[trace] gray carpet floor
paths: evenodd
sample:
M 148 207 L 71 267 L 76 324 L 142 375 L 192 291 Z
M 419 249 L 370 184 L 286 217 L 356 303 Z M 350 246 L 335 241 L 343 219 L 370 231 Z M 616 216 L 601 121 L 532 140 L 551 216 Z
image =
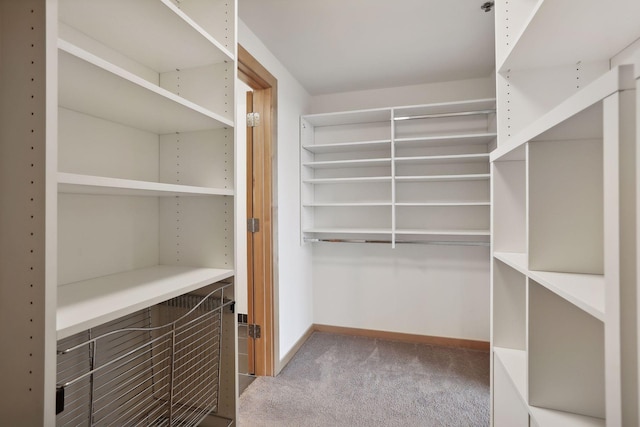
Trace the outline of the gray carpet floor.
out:
M 353 337 L 315 332 L 277 377 L 258 377 L 242 394 L 239 401 L 239 427 L 254 427 L 417 426 L 424 427 L 446 426 L 465 427 L 489 425 L 489 354 L 485 352 L 394 342 L 358 337 Z

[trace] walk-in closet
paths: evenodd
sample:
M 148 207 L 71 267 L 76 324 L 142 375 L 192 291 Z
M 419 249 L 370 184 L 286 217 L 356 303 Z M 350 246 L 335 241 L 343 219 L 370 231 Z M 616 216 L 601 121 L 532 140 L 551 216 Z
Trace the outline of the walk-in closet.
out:
M 396 0 L 0 0 L 0 332 L 1 426 L 165 426 L 266 427 L 428 425 L 487 427 L 637 427 L 640 423 L 640 299 L 638 265 L 640 254 L 640 2 L 636 0 Z

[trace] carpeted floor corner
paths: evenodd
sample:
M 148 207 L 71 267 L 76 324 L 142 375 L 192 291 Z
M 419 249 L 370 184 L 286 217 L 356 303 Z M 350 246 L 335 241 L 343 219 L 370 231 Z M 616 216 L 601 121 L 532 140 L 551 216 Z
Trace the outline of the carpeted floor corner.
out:
M 315 332 L 278 377 L 258 377 L 240 397 L 238 426 L 243 427 L 260 427 L 415 426 L 426 427 L 437 426 L 468 427 L 489 425 L 489 353 L 485 352 L 386 341 L 367 338 L 344 336 Z

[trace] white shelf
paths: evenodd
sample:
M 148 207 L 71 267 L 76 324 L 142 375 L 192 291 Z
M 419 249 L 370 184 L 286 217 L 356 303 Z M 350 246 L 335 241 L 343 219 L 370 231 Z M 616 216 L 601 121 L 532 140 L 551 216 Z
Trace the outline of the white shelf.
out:
M 488 180 L 491 178 L 490 174 L 464 174 L 460 175 L 453 175 L 411 176 L 396 176 L 395 180 L 399 182 L 425 182 L 432 181 L 436 182 L 443 181 L 467 181 Z
M 529 411 L 532 417 L 533 417 L 540 427 L 606 427 L 606 420 L 559 411 L 530 406 Z
M 435 236 L 490 236 L 489 230 L 444 230 L 410 229 L 397 229 L 394 234 L 401 235 L 412 235 Z M 392 229 L 388 229 L 348 228 L 311 228 L 309 229 L 304 229 L 302 233 L 311 234 L 352 234 L 357 235 L 368 234 L 379 234 L 392 235 Z
M 335 126 L 353 124 L 371 123 L 380 122 L 390 122 L 391 118 L 391 109 L 387 108 L 382 108 L 380 109 L 358 110 L 342 112 L 305 115 L 304 118 L 308 123 L 314 126 Z
M 197 195 L 212 196 L 218 195 L 225 196 L 234 196 L 234 190 L 161 183 L 113 178 L 66 173 L 58 172 L 58 191 L 61 193 L 68 193 L 102 195 L 148 196 L 159 196 L 163 197 Z
M 602 321 L 605 321 L 605 283 L 604 276 L 598 275 L 563 273 L 536 271 L 529 270 L 528 276 L 543 286 L 584 311 Z
M 609 0 L 604 8 L 601 2 L 587 2 L 580 0 L 539 0 L 522 30 L 512 43 L 512 47 L 502 64 L 496 64 L 499 71 L 537 68 L 543 65 L 575 64 L 579 62 L 587 63 L 609 59 L 636 40 L 638 35 L 638 23 L 637 18 L 640 14 L 640 2 L 632 0 Z M 570 17 L 570 25 L 571 35 L 567 36 L 567 20 L 558 17 Z
M 304 229 L 302 233 L 325 234 L 384 234 L 391 235 L 391 229 L 375 228 L 316 228 Z
M 496 99 L 475 100 L 314 115 L 301 117 L 301 183 L 306 184 L 359 184 L 335 188 L 338 193 L 333 194 L 333 188 L 302 186 L 302 197 L 308 202 L 301 205 L 301 233 L 368 235 L 375 234 L 414 236 L 414 240 L 428 240 L 430 236 L 450 236 L 463 244 L 465 236 L 474 243 L 485 243 L 489 230 L 488 218 L 489 196 L 482 183 L 464 188 L 467 181 L 490 181 L 490 174 L 485 172 L 489 162 L 488 146 L 496 137 L 493 127 Z M 453 208 L 452 213 L 458 220 L 443 221 L 433 216 L 427 219 L 417 218 L 439 208 Z M 384 207 L 370 210 L 371 217 L 363 224 L 359 209 L 363 207 Z M 420 198 L 409 196 L 411 190 L 425 192 L 426 196 Z M 364 184 L 388 182 L 393 186 L 376 185 L 365 188 Z M 458 197 L 444 195 L 448 191 L 458 192 Z M 384 229 L 371 229 L 366 225 L 388 227 Z M 484 162 L 474 165 L 455 165 L 469 162 Z M 344 170 L 318 172 L 320 168 Z M 352 209 L 338 210 L 322 209 L 343 207 Z M 348 158 L 334 153 L 349 152 Z M 368 171 L 357 167 L 378 167 Z M 399 196 L 392 197 L 395 191 L 400 191 Z M 372 199 L 386 201 L 371 203 Z M 457 183 L 438 185 L 448 181 Z M 475 213 L 483 214 L 477 219 Z
M 328 144 L 304 145 L 301 148 L 313 153 L 335 153 L 344 152 L 367 151 L 379 150 L 387 148 L 390 148 L 391 140 L 377 140 L 373 141 L 366 141 L 352 142 Z
M 108 1 L 86 0 L 63 0 L 59 8 L 59 20 L 130 58 L 135 58 L 138 62 L 160 73 L 203 66 L 228 60 L 233 61 L 233 54 L 179 9 L 170 0 L 112 0 Z M 117 31 L 114 31 L 114 22 L 117 22 Z M 142 25 L 145 31 L 140 31 Z
M 407 235 L 435 235 L 458 236 L 490 236 L 490 230 L 476 230 L 472 229 L 468 230 L 448 230 L 430 229 L 432 230 L 424 229 L 396 229 L 395 232 L 396 234 Z
M 489 158 L 489 153 L 480 153 L 478 154 L 469 154 L 449 155 L 427 156 L 401 157 L 396 157 L 395 159 L 396 163 L 408 164 L 415 163 L 457 163 L 480 162 L 488 162 Z
M 404 207 L 454 207 L 477 206 L 484 206 L 489 207 L 491 202 L 485 202 L 396 202 L 394 205 Z
M 111 275 L 64 285 L 58 287 L 57 332 L 57 339 L 65 338 L 74 334 L 110 321 L 177 296 L 233 276 L 233 270 L 222 269 L 167 266 L 158 266 Z
M 557 106 L 525 128 L 520 132 L 505 142 L 492 152 L 490 157 L 491 161 L 499 161 L 520 160 L 524 159 L 524 144 L 552 128 L 601 101 L 608 96 L 619 90 L 630 89 L 634 88 L 635 82 L 633 78 L 633 66 L 626 65 L 614 68 Z
M 347 203 L 343 203 L 333 202 L 331 203 L 315 202 L 313 203 L 303 203 L 303 207 L 385 207 L 392 206 L 392 202 L 365 202 Z
M 159 134 L 204 130 L 226 127 L 233 127 L 233 121 L 174 94 L 63 40 L 59 40 L 59 105 L 68 109 Z
M 311 162 L 303 163 L 303 166 L 317 169 L 322 168 L 341 168 L 362 167 L 383 166 L 391 164 L 391 158 L 377 158 L 375 159 L 367 159 L 347 160 L 325 161 Z
M 462 113 L 472 111 L 491 110 L 495 110 L 496 106 L 496 98 L 485 98 L 487 99 L 482 99 L 462 101 L 439 103 L 415 106 L 403 106 L 394 108 L 394 120 L 401 120 L 405 117 L 437 114 L 458 113 Z
M 526 400 L 527 380 L 527 359 L 526 351 L 497 347 L 493 347 L 494 356 L 504 367 L 520 398 L 540 427 L 603 427 L 606 425 L 605 420 L 559 411 L 536 407 L 528 405 Z
M 604 276 L 600 275 L 565 273 L 538 271 L 528 270 L 528 264 L 527 255 L 523 253 L 494 252 L 494 258 L 498 259 L 516 270 L 534 280 L 543 286 L 569 302 L 602 321 L 604 321 L 605 305 L 605 285 Z
M 440 144 L 449 146 L 460 145 L 487 144 L 496 139 L 498 133 L 476 133 L 472 134 L 465 134 L 443 135 L 430 136 L 420 137 L 400 138 L 395 139 L 396 148 L 411 147 L 434 146 Z
M 527 255 L 524 253 L 497 252 L 496 252 L 494 252 L 494 258 L 498 259 L 512 268 L 518 271 L 526 276 L 528 273 L 528 262 Z
M 609 2 L 570 0 L 496 0 L 496 73 L 498 146 L 490 155 L 492 178 L 493 277 L 492 344 L 521 349 L 519 367 L 509 369 L 523 400 L 528 405 L 529 421 L 523 412 L 513 410 L 515 395 L 502 382 L 504 371 L 493 377 L 492 396 L 493 413 L 512 417 L 525 425 L 540 427 L 595 426 L 637 424 L 638 397 L 626 394 L 624 385 L 636 372 L 638 358 L 619 331 L 635 334 L 636 307 L 624 303 L 626 287 L 618 280 L 636 266 L 624 259 L 636 242 L 634 236 L 623 236 L 633 220 L 636 193 L 625 184 L 638 168 L 632 151 L 637 139 L 635 121 L 636 88 L 633 65 L 624 65 L 638 58 L 640 2 L 636 0 L 613 0 Z M 504 350 L 496 349 L 494 360 L 502 362 Z
M 522 350 L 518 350 L 499 347 L 493 347 L 494 355 L 502 364 L 511 380 L 524 404 L 528 406 L 526 400 L 527 378 L 527 360 L 526 351 Z
M 302 181 L 303 183 L 310 184 L 338 184 L 361 183 L 367 183 L 390 182 L 392 180 L 390 176 L 383 177 L 361 177 L 339 178 L 321 178 L 307 179 Z
M 4 366 L 21 366 L 2 379 L 13 398 L 0 403 L 1 425 L 56 425 L 55 400 L 57 342 L 102 327 L 167 300 L 234 281 L 234 182 L 235 148 L 233 80 L 236 74 L 237 1 L 211 0 L 48 0 L 35 2 L 3 1 L 0 40 L 15 47 L 0 49 L 0 77 L 3 99 L 0 185 L 6 202 L 2 204 L 0 246 L 3 253 L 13 250 L 17 263 L 0 256 L 0 272 L 13 271 L 11 280 L 1 273 L 0 294 L 12 296 L 1 308 L 6 319 L 1 334 L 11 337 L 12 351 L 4 353 Z M 220 352 L 221 368 L 219 416 L 235 421 L 236 411 L 235 387 L 233 334 L 226 334 Z M 18 149 L 14 141 L 25 142 L 19 135 L 33 131 L 33 153 Z M 11 242 L 24 235 L 31 236 L 26 250 L 11 249 Z M 121 425 L 133 423 L 136 418 L 118 403 Z M 136 372 L 122 372 L 121 383 L 146 381 Z M 88 407 L 74 421 L 83 424 L 93 416 Z M 100 348 L 104 357 L 112 357 L 114 342 Z M 223 329 L 234 324 L 234 315 L 225 315 Z M 209 350 L 204 347 L 190 356 L 196 359 Z M 140 418 L 144 418 L 151 409 L 140 407 Z M 233 286 L 224 297 L 234 298 Z M 20 218 L 36 218 L 30 223 Z

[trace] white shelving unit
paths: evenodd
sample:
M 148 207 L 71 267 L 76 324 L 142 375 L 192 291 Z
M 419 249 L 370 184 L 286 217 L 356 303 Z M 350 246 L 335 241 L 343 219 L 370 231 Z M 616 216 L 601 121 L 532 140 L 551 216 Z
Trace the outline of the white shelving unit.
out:
M 637 362 L 636 343 L 635 306 L 624 301 L 636 293 L 635 262 L 620 254 L 636 247 L 626 230 L 635 230 L 635 189 L 628 184 L 636 173 L 635 94 L 632 65 L 610 68 L 610 60 L 640 36 L 637 23 L 640 3 L 622 0 L 604 8 L 595 2 L 558 2 L 543 0 L 518 2 L 496 1 L 498 147 L 491 153 L 492 195 L 492 420 L 494 426 L 616 426 L 637 425 L 638 393 Z M 610 32 L 611 38 L 596 38 L 592 28 Z M 556 19 L 571 14 L 570 22 Z
M 393 245 L 405 241 L 466 243 L 486 244 L 489 234 L 489 149 L 495 142 L 495 99 L 484 99 L 447 103 L 310 115 L 301 117 L 302 241 L 387 241 Z
M 637 324 L 636 325 L 637 340 L 638 358 L 640 365 L 640 291 L 640 275 L 637 274 L 637 266 L 640 265 L 640 229 L 637 227 L 640 222 L 636 219 L 635 249 L 636 260 L 635 258 L 636 272 L 635 282 L 636 296 L 635 301 L 627 301 L 631 304 L 635 303 Z M 637 53 L 634 68 L 636 83 L 636 118 L 636 141 L 640 143 L 640 53 Z M 636 189 L 635 199 L 636 203 L 640 203 L 640 173 L 636 172 L 635 181 Z M 638 372 L 638 386 L 637 407 L 640 408 L 640 372 Z M 636 155 L 635 159 L 636 165 L 640 164 L 640 159 L 637 158 L 640 156 L 640 151 L 636 151 Z M 640 217 L 640 208 L 636 206 L 636 218 Z
M 7 315 L 14 318 L 16 362 L 25 366 L 5 379 L 17 388 L 3 392 L 2 419 L 10 424 L 54 425 L 56 355 L 55 342 L 183 294 L 217 283 L 234 281 L 234 83 L 236 75 L 236 0 L 215 0 L 192 2 L 168 0 L 30 0 L 23 2 L 3 1 L 2 8 L 19 24 L 2 27 L 2 39 L 22 40 L 27 48 L 3 51 L 2 61 L 19 64 L 2 76 L 2 87 L 14 88 L 2 97 L 29 99 L 26 103 L 2 107 L 2 128 L 14 138 L 31 128 L 31 150 L 3 147 L 5 161 L 21 165 L 4 176 L 1 187 L 28 194 L 35 184 L 41 186 L 29 201 L 38 205 L 15 207 L 16 214 L 7 216 L 1 225 L 10 246 L 22 235 L 32 236 L 30 246 L 30 271 L 39 271 L 37 280 L 17 271 L 12 283 L 2 276 L 1 292 L 13 293 L 16 282 L 30 281 L 29 290 L 16 294 L 16 305 L 27 303 L 31 313 L 23 315 L 7 306 Z M 224 374 L 231 395 L 221 398 L 218 414 L 233 420 L 235 416 L 235 372 Z M 235 350 L 231 344 L 223 352 L 233 361 Z M 19 217 L 39 218 L 39 228 Z
M 613 390 L 605 390 L 605 379 L 616 390 L 622 390 L 623 373 L 611 367 L 613 361 L 622 357 L 619 348 L 605 350 L 621 327 L 620 308 L 612 303 L 623 285 L 617 273 L 605 274 L 606 265 L 615 266 L 615 250 L 605 259 L 605 244 L 620 244 L 619 224 L 607 224 L 616 221 L 619 203 L 604 204 L 620 194 L 621 177 L 628 172 L 617 165 L 617 155 L 632 143 L 633 124 L 620 109 L 632 107 L 630 68 L 622 67 L 613 70 L 532 124 L 530 129 L 541 130 L 537 135 L 528 128 L 493 152 L 494 218 L 493 289 L 494 425 L 506 423 L 500 405 L 510 399 L 501 395 L 510 391 L 497 376 L 515 373 L 504 359 L 504 349 L 519 352 L 518 376 L 526 375 L 526 389 L 521 390 L 522 378 L 511 378 L 527 411 L 515 415 L 514 423 L 522 416 L 536 425 L 605 425 L 611 417 L 604 410 L 621 400 Z M 559 411 L 561 422 L 572 424 L 556 424 L 553 411 Z M 571 164 L 571 174 L 566 174 L 567 164 Z M 496 369 L 498 361 L 505 369 Z M 583 100 L 590 95 L 591 104 Z

